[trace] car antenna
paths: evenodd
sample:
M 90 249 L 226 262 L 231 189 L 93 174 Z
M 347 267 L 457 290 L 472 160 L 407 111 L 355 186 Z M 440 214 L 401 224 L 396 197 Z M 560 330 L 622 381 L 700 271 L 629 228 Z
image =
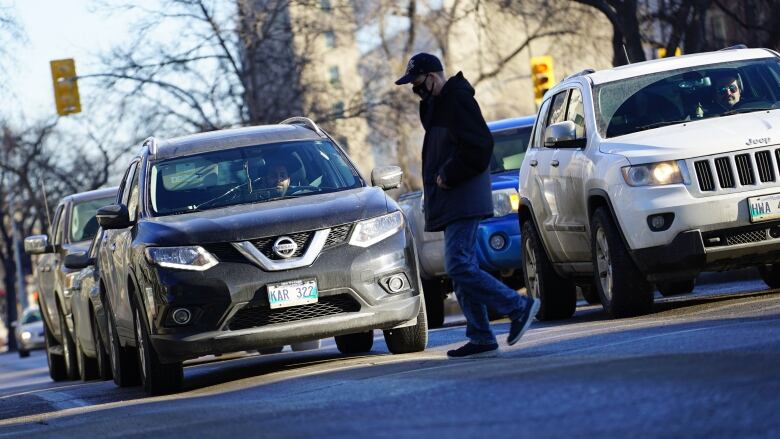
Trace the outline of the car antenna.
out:
M 630 58 L 629 58 L 625 44 L 622 44 L 622 46 L 624 53 L 626 59 L 628 64 L 631 64 Z
M 49 209 L 47 199 L 47 194 L 44 181 L 39 175 L 39 180 L 41 185 L 43 194 L 45 211 L 48 224 L 48 231 L 49 236 L 52 236 L 52 227 Z

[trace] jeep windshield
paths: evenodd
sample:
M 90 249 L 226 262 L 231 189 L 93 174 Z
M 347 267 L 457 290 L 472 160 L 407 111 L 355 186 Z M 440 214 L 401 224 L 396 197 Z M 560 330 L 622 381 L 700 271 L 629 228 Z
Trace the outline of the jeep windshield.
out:
M 530 138 L 533 125 L 529 126 L 497 131 L 492 133 L 494 141 L 493 155 L 491 159 L 490 172 L 494 173 L 520 169 Z
M 264 202 L 282 199 L 300 197 L 361 187 L 363 183 L 357 172 L 340 150 L 328 141 L 311 140 L 268 144 L 221 150 L 165 160 L 153 164 L 150 171 L 149 194 L 152 213 L 156 216 L 187 213 L 241 204 Z
M 676 124 L 743 113 L 780 108 L 780 59 L 774 57 L 698 66 L 688 68 L 645 75 L 598 85 L 594 87 L 594 108 L 599 131 L 602 136 L 608 138 Z

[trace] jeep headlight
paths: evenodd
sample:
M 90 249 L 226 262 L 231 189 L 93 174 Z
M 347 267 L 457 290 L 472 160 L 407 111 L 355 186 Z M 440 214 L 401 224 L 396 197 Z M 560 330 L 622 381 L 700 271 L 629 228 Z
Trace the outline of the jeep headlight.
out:
M 667 161 L 648 164 L 622 167 L 623 176 L 627 184 L 631 186 L 655 186 L 686 183 L 689 181 L 686 164 L 682 159 L 677 161 Z
M 200 246 L 183 246 L 181 247 L 149 247 L 145 249 L 145 254 L 148 261 L 162 267 L 186 270 L 203 271 L 208 269 L 216 265 L 218 261 L 213 255 Z
M 507 189 L 497 190 L 492 192 L 492 198 L 494 210 L 493 213 L 495 217 L 500 217 L 517 212 L 519 205 L 519 195 L 516 189 L 512 188 Z
M 396 233 L 403 227 L 404 221 L 403 215 L 400 210 L 392 213 L 384 215 L 357 223 L 348 244 L 360 247 L 367 247 L 379 242 Z

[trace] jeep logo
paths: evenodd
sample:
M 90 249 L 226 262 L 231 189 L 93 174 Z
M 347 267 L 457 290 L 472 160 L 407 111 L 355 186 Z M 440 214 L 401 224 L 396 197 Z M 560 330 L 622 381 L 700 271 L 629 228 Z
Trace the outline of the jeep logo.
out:
M 275 241 L 272 248 L 275 254 L 283 258 L 290 258 L 294 254 L 297 249 L 297 245 L 290 237 L 286 236 L 282 236 Z
M 763 138 L 748 139 L 745 146 L 758 145 L 768 145 L 770 141 L 770 137 L 767 137 Z

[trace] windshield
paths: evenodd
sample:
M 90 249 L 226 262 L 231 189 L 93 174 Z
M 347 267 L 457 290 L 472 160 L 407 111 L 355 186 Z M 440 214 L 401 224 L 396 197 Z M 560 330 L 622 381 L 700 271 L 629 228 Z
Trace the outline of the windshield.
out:
M 41 321 L 41 317 L 40 312 L 38 309 L 33 309 L 24 313 L 22 320 L 22 324 L 26 324 L 33 323 Z
M 329 141 L 311 140 L 252 146 L 216 151 L 162 161 L 152 165 L 150 175 L 150 203 L 152 212 L 156 215 L 179 214 L 241 204 L 263 202 L 286 198 L 300 197 L 361 187 L 363 182 L 346 157 Z
M 71 242 L 77 242 L 87 240 L 91 240 L 95 235 L 99 226 L 96 217 L 96 213 L 99 208 L 109 205 L 115 202 L 115 197 L 109 197 L 82 202 L 74 205 L 71 216 L 70 238 Z
M 530 138 L 532 129 L 532 125 L 530 126 L 510 129 L 493 132 L 494 146 L 490 172 L 493 173 L 520 169 Z
M 726 63 L 706 65 L 646 75 L 594 86 L 596 120 L 601 136 L 613 137 L 649 129 L 691 121 L 755 111 L 780 108 L 780 60 L 774 57 Z

